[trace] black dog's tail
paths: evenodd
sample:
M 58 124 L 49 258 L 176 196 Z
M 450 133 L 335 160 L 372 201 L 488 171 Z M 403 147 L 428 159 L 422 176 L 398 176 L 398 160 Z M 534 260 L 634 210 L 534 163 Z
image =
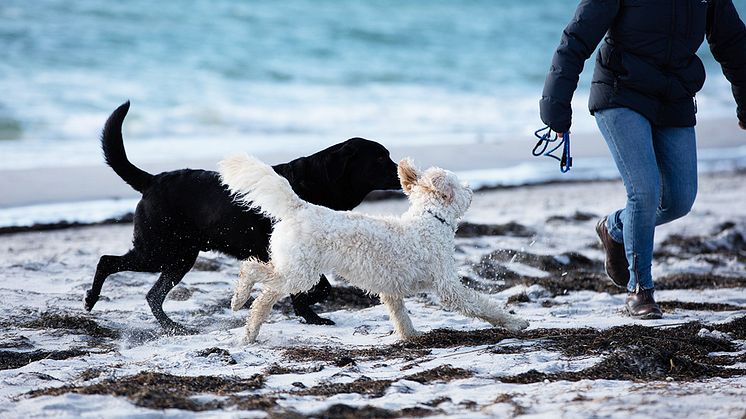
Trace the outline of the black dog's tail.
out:
M 127 158 L 123 142 L 123 138 L 121 132 L 123 121 L 129 109 L 130 103 L 127 101 L 116 109 L 109 117 L 106 123 L 101 136 L 101 145 L 106 163 L 113 169 L 115 173 L 134 189 L 142 193 L 149 187 L 153 179 L 152 175 L 134 166 Z

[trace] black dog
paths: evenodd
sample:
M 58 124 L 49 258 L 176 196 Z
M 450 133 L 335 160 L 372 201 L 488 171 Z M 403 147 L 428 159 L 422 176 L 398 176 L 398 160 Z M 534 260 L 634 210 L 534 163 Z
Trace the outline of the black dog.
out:
M 200 251 L 218 251 L 239 259 L 245 259 L 251 256 L 268 261 L 268 246 L 272 228 L 271 220 L 236 203 L 222 184 L 217 172 L 185 169 L 153 175 L 138 168 L 128 161 L 124 148 L 121 127 L 130 105 L 126 102 L 114 111 L 106 122 L 101 138 L 102 148 L 107 164 L 128 184 L 143 195 L 135 211 L 133 249 L 121 256 L 104 255 L 100 258 L 91 289 L 86 292 L 85 307 L 89 312 L 98 300 L 105 279 L 111 274 L 122 271 L 161 272 L 160 277 L 148 293 L 146 298 L 152 312 L 163 328 L 175 333 L 189 333 L 187 329 L 171 320 L 163 311 L 162 304 L 167 294 L 191 269 Z M 307 157 L 302 157 L 287 163 L 274 166 L 276 172 L 288 179 L 294 190 L 302 199 L 337 210 L 350 210 L 359 205 L 369 192 L 379 189 L 400 189 L 396 164 L 390 159 L 388 150 L 378 143 L 360 138 L 353 138 Z M 331 320 L 320 318 L 309 306 L 325 298 L 331 288 L 326 278 L 322 276 L 320 282 L 307 294 L 295 294 L 292 300 L 296 314 L 312 324 L 334 324 Z

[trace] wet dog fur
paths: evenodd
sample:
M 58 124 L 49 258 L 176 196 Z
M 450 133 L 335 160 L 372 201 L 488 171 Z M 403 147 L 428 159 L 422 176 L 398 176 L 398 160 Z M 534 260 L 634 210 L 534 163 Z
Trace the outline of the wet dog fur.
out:
M 319 272 L 339 274 L 353 285 L 379 296 L 387 308 L 397 334 L 404 339 L 418 335 L 409 317 L 403 299 L 407 295 L 430 290 L 435 291 L 444 306 L 512 330 L 527 328 L 528 322 L 504 311 L 486 296 L 462 285 L 455 260 L 455 233 L 458 221 L 470 206 L 473 192 L 451 172 L 433 167 L 421 173 L 410 160 L 402 160 L 397 167 L 402 187 L 410 202 L 410 208 L 400 217 L 367 215 L 361 213 L 336 211 L 306 202 L 294 192 L 287 180 L 277 175 L 271 167 L 248 155 L 241 155 L 221 161 L 218 166 L 221 178 L 238 199 L 278 221 L 270 239 L 270 258 L 269 262 L 252 258 L 242 263 L 241 273 L 232 301 L 234 311 L 244 305 L 256 283 L 262 283 L 261 293 L 252 304 L 246 327 L 245 342 L 253 343 L 275 302 L 284 295 L 307 291 L 314 285 Z

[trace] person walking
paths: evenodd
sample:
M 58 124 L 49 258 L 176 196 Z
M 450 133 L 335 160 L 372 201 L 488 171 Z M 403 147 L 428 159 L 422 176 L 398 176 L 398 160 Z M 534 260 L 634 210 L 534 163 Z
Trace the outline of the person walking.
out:
M 601 219 L 595 228 L 605 251 L 606 272 L 614 284 L 627 289 L 626 310 L 633 317 L 644 319 L 659 319 L 662 313 L 654 298 L 654 283 L 651 270 L 655 227 L 686 215 L 692 207 L 697 191 L 697 170 L 695 134 L 696 94 L 704 84 L 705 69 L 696 52 L 706 37 L 713 55 L 730 84 L 737 105 L 736 114 L 739 126 L 746 130 L 746 29 L 731 0 L 581 0 L 573 18 L 562 34 L 560 45 L 554 54 L 540 103 L 540 117 L 560 137 L 571 130 L 571 100 L 585 62 L 603 39 L 597 58 L 590 92 L 589 107 L 607 144 L 624 183 L 627 195 L 626 206 Z

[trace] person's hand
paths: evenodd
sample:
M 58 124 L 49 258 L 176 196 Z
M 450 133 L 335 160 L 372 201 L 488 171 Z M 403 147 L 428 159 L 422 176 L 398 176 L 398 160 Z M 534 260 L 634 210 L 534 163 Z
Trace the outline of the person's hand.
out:
M 741 129 L 746 130 L 746 123 L 743 123 L 745 122 L 739 120 L 739 123 L 738 124 Z

